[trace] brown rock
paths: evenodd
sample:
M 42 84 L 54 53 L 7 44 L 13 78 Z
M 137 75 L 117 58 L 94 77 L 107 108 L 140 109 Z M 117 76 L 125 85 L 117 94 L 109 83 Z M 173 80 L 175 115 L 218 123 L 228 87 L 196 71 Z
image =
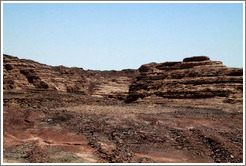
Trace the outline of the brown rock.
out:
M 139 69 L 140 72 L 147 72 L 151 69 L 154 68 L 152 67 L 156 65 L 156 63 L 150 63 L 148 64 L 142 65 Z
M 13 68 L 14 67 L 10 64 L 6 64 L 5 67 L 6 70 L 12 70 Z
M 128 93 L 128 88 L 131 82 L 136 76 L 138 72 L 137 70 L 127 69 L 120 71 L 110 70 L 112 71 L 99 71 L 87 70 L 87 71 L 82 68 L 73 67 L 71 68 L 63 66 L 50 66 L 36 62 L 31 60 L 21 59 L 9 55 L 3 54 L 4 66 L 4 89 L 46 89 L 66 92 L 73 93 L 79 93 L 89 95 L 93 95 L 102 97 L 113 96 L 114 99 L 118 99 L 122 100 L 125 99 Z
M 209 57 L 205 56 L 193 56 L 195 57 L 191 57 L 185 58 L 184 57 L 183 62 L 187 62 L 200 61 L 208 61 L 211 59 Z
M 242 98 L 243 68 L 232 68 L 224 66 L 221 62 L 211 61 L 209 57 L 199 56 L 195 57 L 186 58 L 181 62 L 168 62 L 152 65 L 147 64 L 143 65 L 139 68 L 140 75 L 136 77 L 136 79 L 130 86 L 129 90 L 129 94 L 127 97 L 126 102 L 132 102 L 137 100 L 140 98 L 142 99 L 149 96 L 155 95 L 159 97 L 166 98 L 179 99 L 188 99 L 215 98 L 226 98 L 234 96 L 239 97 L 242 102 Z M 150 101 L 153 99 L 151 97 L 147 99 Z
M 142 157 L 140 158 L 139 158 L 135 161 L 138 163 L 156 163 L 156 161 L 148 157 Z

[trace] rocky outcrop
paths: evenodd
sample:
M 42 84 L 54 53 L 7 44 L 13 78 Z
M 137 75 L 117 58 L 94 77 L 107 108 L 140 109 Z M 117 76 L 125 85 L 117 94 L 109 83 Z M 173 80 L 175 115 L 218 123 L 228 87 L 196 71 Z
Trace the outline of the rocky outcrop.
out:
M 4 76 L 3 87 L 4 90 L 15 89 L 28 89 L 43 90 L 41 89 L 60 91 L 72 93 L 78 93 L 100 97 L 107 97 L 121 99 L 125 99 L 128 93 L 129 86 L 133 78 L 135 78 L 138 72 L 138 71 L 129 69 L 120 71 L 101 71 L 85 70 L 81 68 L 74 67 L 70 68 L 63 66 L 51 66 L 43 64 L 30 60 L 22 59 L 12 56 L 4 54 L 3 57 L 3 72 Z
M 187 58 L 182 62 L 152 63 L 140 66 L 139 71 L 133 70 L 111 71 L 99 71 L 85 70 L 81 68 L 58 66 L 54 67 L 27 60 L 20 59 L 12 56 L 4 55 L 3 74 L 3 99 L 2 112 L 3 116 L 2 123 L 4 127 L 2 135 L 3 144 L 2 162 L 7 163 L 216 163 L 243 163 L 243 139 L 244 134 L 243 127 L 242 91 L 243 87 L 242 69 L 225 67 L 221 62 L 210 61 L 208 57 L 197 57 Z M 124 102 L 128 94 L 129 86 L 133 79 L 127 100 L 128 102 L 138 101 L 129 105 Z
M 186 58 L 181 62 L 176 62 L 154 63 L 143 65 L 139 68 L 140 75 L 137 76 L 135 81 L 131 84 L 126 102 L 131 102 L 148 97 L 148 100 L 152 100 L 153 96 L 160 98 L 179 99 L 193 99 L 216 98 L 220 98 L 227 102 L 235 102 L 237 101 L 242 103 L 243 91 L 243 68 L 232 68 L 224 66 L 222 62 L 216 61 L 211 61 L 209 57 L 203 56 L 197 56 L 193 57 Z
M 242 106 L 243 92 L 243 68 L 232 68 L 224 66 L 222 62 L 209 60 L 209 57 L 203 56 L 199 56 L 186 58 L 181 62 L 150 63 L 143 65 L 137 70 L 128 69 L 120 71 L 107 71 L 85 70 L 81 68 L 74 67 L 70 68 L 63 66 L 50 66 L 33 61 L 32 60 L 20 59 L 16 57 L 4 54 L 3 59 L 4 64 L 3 65 L 3 90 L 14 89 L 21 89 L 52 90 L 73 93 L 78 93 L 92 96 L 112 98 L 119 100 L 126 100 L 126 102 L 133 102 L 140 99 L 140 100 L 149 101 L 160 103 L 159 101 L 163 99 L 208 99 L 212 98 L 221 99 L 225 102 L 234 104 L 239 102 Z

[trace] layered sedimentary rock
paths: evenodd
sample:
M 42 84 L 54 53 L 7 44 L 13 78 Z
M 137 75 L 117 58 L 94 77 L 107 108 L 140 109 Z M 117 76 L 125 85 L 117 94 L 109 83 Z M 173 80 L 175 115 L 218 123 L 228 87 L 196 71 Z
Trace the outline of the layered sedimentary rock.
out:
M 210 60 L 207 56 L 202 56 L 186 58 L 181 62 L 152 63 L 143 65 L 137 70 L 128 69 L 120 71 L 105 71 L 85 70 L 81 68 L 74 67 L 70 68 L 62 66 L 51 66 L 39 63 L 31 60 L 21 59 L 8 55 L 4 55 L 3 58 L 3 90 L 16 89 L 32 89 L 40 91 L 45 90 L 51 90 L 84 94 L 93 96 L 114 98 L 130 102 L 142 100 L 160 103 L 162 99 L 185 99 L 186 101 L 194 99 L 222 99 L 223 102 L 233 104 L 238 103 L 242 105 L 243 91 L 243 68 L 233 68 L 224 66 L 222 62 Z
M 58 91 L 79 93 L 101 97 L 108 97 L 120 99 L 125 99 L 128 92 L 129 86 L 132 80 L 136 76 L 138 71 L 128 69 L 120 71 L 101 71 L 85 70 L 81 68 L 74 67 L 70 68 L 63 66 L 51 66 L 43 64 L 30 60 L 22 59 L 12 56 L 3 54 L 3 59 L 3 90 L 16 89 L 23 89 L 46 90 L 54 90 Z
M 238 102 L 242 104 L 243 92 L 243 68 L 233 68 L 224 66 L 222 62 L 209 60 L 211 58 L 204 56 L 197 56 L 195 57 L 186 58 L 181 62 L 173 62 L 157 63 L 153 63 L 142 65 L 139 69 L 140 74 L 136 78 L 136 79 L 131 85 L 129 89 L 129 94 L 126 101 L 131 102 L 135 101 L 139 99 L 144 99 L 153 100 L 157 98 L 162 99 L 195 99 L 216 98 L 220 98 L 225 102 L 229 102 L 233 103 Z

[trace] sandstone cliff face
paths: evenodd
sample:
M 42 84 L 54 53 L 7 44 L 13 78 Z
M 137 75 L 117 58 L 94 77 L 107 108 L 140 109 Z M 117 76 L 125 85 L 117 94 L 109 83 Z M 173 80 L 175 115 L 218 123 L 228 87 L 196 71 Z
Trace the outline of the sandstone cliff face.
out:
M 79 93 L 101 97 L 108 97 L 121 99 L 125 99 L 128 92 L 130 82 L 136 76 L 138 71 L 129 69 L 120 71 L 103 71 L 83 70 L 82 68 L 78 68 L 74 67 L 70 68 L 62 66 L 50 66 L 43 64 L 38 63 L 34 61 L 24 59 L 20 59 L 16 57 L 3 54 L 3 72 L 4 76 L 3 83 L 3 89 L 7 90 L 12 89 L 24 89 L 47 90 L 54 90 L 58 91 Z
M 233 103 L 238 102 L 242 104 L 243 90 L 243 68 L 232 68 L 224 66 L 222 62 L 216 61 L 211 61 L 208 57 L 204 56 L 200 56 L 196 57 L 185 58 L 182 62 L 177 62 L 153 63 L 142 65 L 139 69 L 140 75 L 136 79 L 131 85 L 129 90 L 129 94 L 126 101 L 131 102 L 141 99 L 154 100 L 154 98 L 163 99 L 192 99 L 219 98 L 226 102 L 231 102 Z
M 164 99 L 184 99 L 187 101 L 195 99 L 219 99 L 225 103 L 238 104 L 242 105 L 243 95 L 243 68 L 232 68 L 224 66 L 220 61 L 211 61 L 208 57 L 202 56 L 186 58 L 181 62 L 152 63 L 143 65 L 137 70 L 133 70 L 129 69 L 120 71 L 104 71 L 86 70 L 74 67 L 70 68 L 62 66 L 50 66 L 38 63 L 34 61 L 22 59 L 4 54 L 3 59 L 3 72 L 4 76 L 3 85 L 3 89 L 25 89 L 46 90 L 53 90 L 66 92 L 79 93 L 92 96 L 113 98 L 123 100 L 127 102 L 142 101 L 149 103 L 162 103 Z M 173 101 L 174 106 L 176 101 Z

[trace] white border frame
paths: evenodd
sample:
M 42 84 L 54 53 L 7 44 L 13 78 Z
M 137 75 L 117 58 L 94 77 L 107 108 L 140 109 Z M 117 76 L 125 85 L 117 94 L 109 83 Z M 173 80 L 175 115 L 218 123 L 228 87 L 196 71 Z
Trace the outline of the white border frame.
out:
M 69 165 L 122 165 L 209 165 L 245 165 L 245 94 L 244 96 L 245 88 L 245 1 L 1 1 L 1 111 L 1 160 L 1 165 Z M 243 73 L 244 71 L 243 78 L 243 163 L 3 163 L 3 139 L 2 141 L 3 135 L 3 4 L 5 3 L 242 3 L 243 5 Z
M 41 1 L 1 1 L 1 3 L 243 3 L 244 5 L 244 1 L 45 1 L 39 0 Z

